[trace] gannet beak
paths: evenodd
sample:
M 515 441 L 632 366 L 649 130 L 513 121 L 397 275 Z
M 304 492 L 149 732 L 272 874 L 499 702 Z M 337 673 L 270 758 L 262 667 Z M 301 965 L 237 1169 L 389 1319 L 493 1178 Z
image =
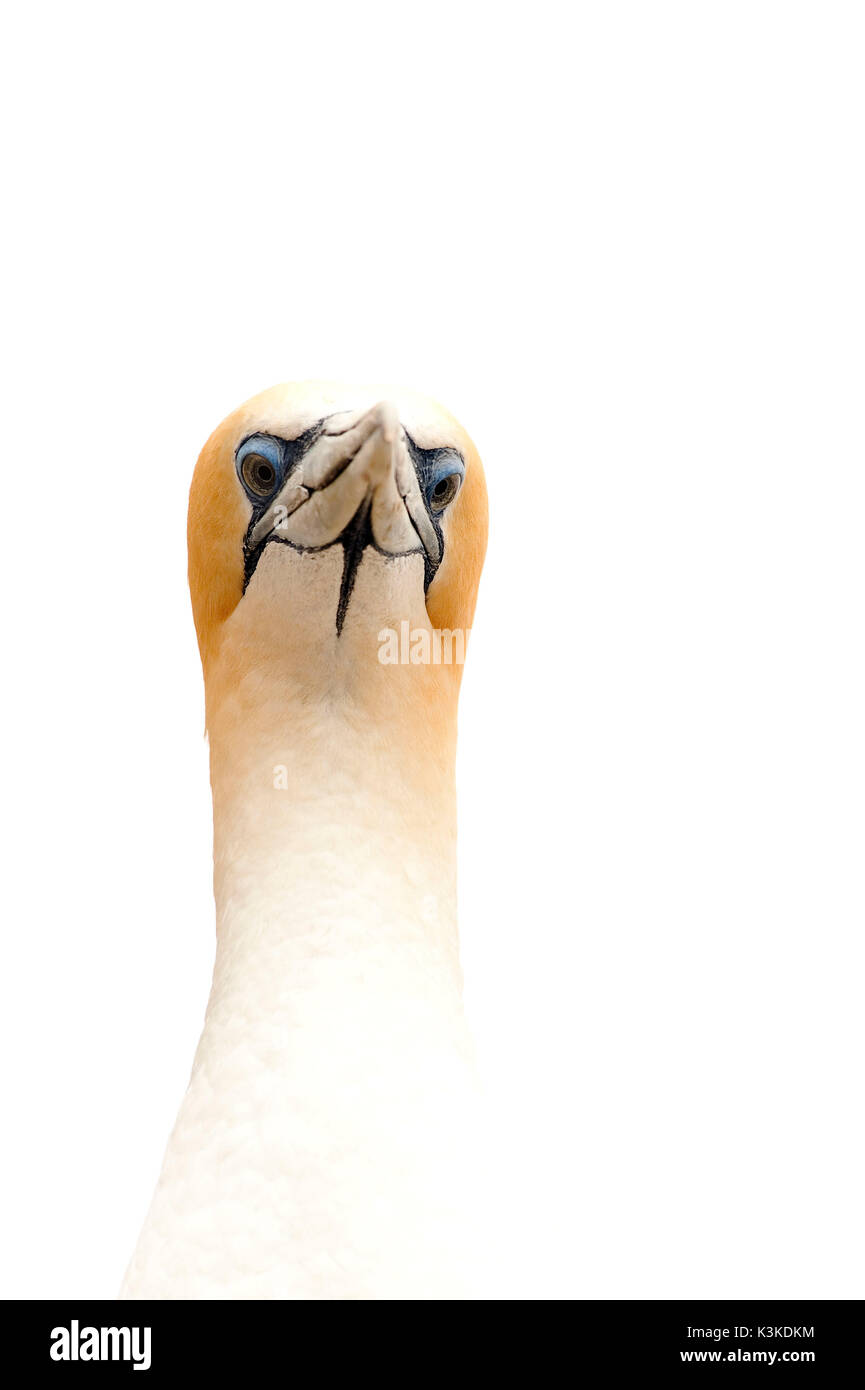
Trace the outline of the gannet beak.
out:
M 340 543 L 346 554 L 336 618 L 337 634 L 341 632 L 358 568 L 367 545 L 390 557 L 423 554 L 427 587 L 442 558 L 441 535 L 429 512 L 396 407 L 383 401 L 364 413 L 334 415 L 323 421 L 303 455 L 288 474 L 281 489 L 260 514 L 253 517 L 244 543 L 247 584 L 265 546 L 273 541 L 306 551 L 321 550 Z

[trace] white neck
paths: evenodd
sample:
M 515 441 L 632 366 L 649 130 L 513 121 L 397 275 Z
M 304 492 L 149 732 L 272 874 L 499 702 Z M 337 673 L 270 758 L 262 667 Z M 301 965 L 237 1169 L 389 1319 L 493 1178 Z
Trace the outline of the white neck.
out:
M 399 715 L 408 707 L 391 675 L 393 719 L 368 718 L 356 704 L 289 701 L 279 672 L 249 690 L 242 681 L 209 708 L 214 809 L 217 950 L 211 998 L 189 1088 L 167 1153 L 160 1183 L 123 1290 L 130 1297 L 470 1297 L 477 1194 L 471 1165 L 477 1110 L 462 1003 L 455 907 L 454 739 L 448 736 L 425 749 L 423 727 Z M 414 667 L 396 681 L 421 678 Z M 371 703 L 381 712 L 382 690 Z

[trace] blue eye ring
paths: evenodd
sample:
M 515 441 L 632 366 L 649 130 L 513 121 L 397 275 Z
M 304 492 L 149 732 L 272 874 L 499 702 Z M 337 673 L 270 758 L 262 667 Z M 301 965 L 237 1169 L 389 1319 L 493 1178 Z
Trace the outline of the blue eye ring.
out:
M 251 436 L 242 443 L 236 453 L 236 465 L 238 476 L 247 493 L 254 503 L 259 503 L 275 494 L 280 485 L 283 471 L 283 450 L 279 441 L 269 436 L 259 434 Z
M 434 514 L 441 514 L 457 495 L 465 474 L 465 465 L 457 455 L 452 455 L 446 460 L 442 461 L 432 474 L 426 486 L 426 496 L 429 507 Z

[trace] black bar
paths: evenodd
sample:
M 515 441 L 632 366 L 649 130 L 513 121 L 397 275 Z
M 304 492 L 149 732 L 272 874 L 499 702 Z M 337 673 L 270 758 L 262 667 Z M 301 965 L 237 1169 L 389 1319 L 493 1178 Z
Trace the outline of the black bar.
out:
M 446 1375 L 469 1366 L 491 1372 L 504 1353 L 510 1374 L 532 1382 L 578 1379 L 582 1372 L 703 1375 L 704 1371 L 757 1374 L 763 1369 L 805 1377 L 862 1372 L 863 1301 L 619 1301 L 594 1301 L 523 1305 L 471 1303 L 430 1310 L 404 1305 L 396 1316 L 368 1308 L 361 1332 L 354 1322 L 357 1304 L 344 1313 L 290 1302 L 99 1302 L 70 1300 L 57 1302 L 8 1301 L 2 1305 L 4 1345 L 14 1346 L 28 1384 L 30 1370 L 56 1378 L 133 1375 L 143 1383 L 187 1372 L 232 1374 L 273 1368 L 275 1380 L 332 1374 L 339 1359 L 357 1375 L 399 1379 L 410 1386 L 419 1370 L 427 1374 L 439 1360 Z

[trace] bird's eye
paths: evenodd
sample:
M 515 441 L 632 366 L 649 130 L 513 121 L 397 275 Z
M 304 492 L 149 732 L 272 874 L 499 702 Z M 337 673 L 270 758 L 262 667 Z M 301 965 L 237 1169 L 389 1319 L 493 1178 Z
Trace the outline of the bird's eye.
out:
M 434 512 L 441 512 L 452 502 L 460 488 L 462 476 L 459 472 L 452 472 L 440 478 L 431 485 L 427 494 L 430 505 Z
M 243 458 L 241 468 L 243 481 L 251 492 L 260 497 L 267 496 L 273 489 L 277 480 L 277 470 L 273 463 L 261 453 L 250 452 Z
M 264 434 L 255 434 L 242 443 L 236 453 L 236 467 L 239 478 L 253 503 L 268 499 L 275 495 L 284 480 L 284 446 L 280 440 Z

